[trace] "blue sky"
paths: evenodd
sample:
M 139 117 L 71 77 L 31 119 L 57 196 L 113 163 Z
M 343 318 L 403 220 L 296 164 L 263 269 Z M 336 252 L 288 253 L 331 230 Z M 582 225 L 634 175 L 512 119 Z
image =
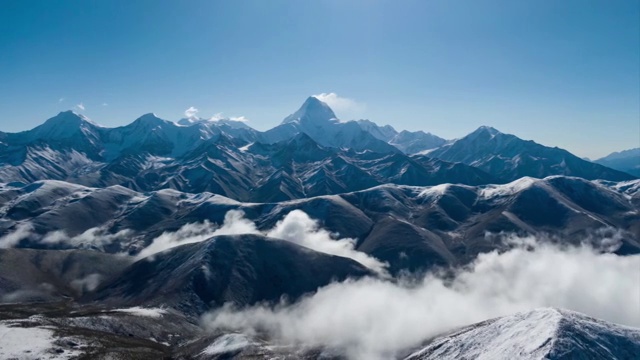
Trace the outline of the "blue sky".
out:
M 177 120 L 192 105 L 206 118 L 218 113 L 249 118 L 251 126 L 260 129 L 271 128 L 296 109 L 308 95 L 334 93 L 328 96 L 341 119 L 366 118 L 401 129 L 429 131 L 445 138 L 461 137 L 482 124 L 548 145 L 563 147 L 581 156 L 598 157 L 617 150 L 640 146 L 640 1 L 630 0 L 552 0 L 518 1 L 503 0 L 309 1 L 161 1 L 38 1 L 0 0 L 0 131 L 27 130 L 62 110 L 74 108 L 104 126 L 125 125 L 144 113 L 154 112 L 164 119 Z

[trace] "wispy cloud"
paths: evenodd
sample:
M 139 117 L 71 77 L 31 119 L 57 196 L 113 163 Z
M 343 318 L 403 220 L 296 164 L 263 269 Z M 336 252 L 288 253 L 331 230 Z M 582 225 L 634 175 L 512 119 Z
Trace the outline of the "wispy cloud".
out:
M 0 238 L 0 248 L 10 248 L 15 246 L 22 240 L 27 238 L 31 236 L 34 229 L 32 225 L 28 223 L 19 224 L 14 231 L 5 235 Z
M 329 105 L 342 120 L 348 120 L 361 118 L 364 116 L 366 109 L 366 104 L 362 103 L 350 98 L 342 97 L 335 93 L 331 92 L 332 93 L 324 93 L 313 95 L 313 96 Z
M 197 115 L 196 114 L 200 111 L 198 109 L 193 106 L 190 107 L 184 111 L 184 115 L 188 118 L 190 118 Z
M 228 120 L 243 122 L 246 122 L 250 120 L 244 116 L 234 116 L 230 117 L 224 116 L 222 112 L 221 112 L 214 114 L 209 120 L 213 121 Z
M 77 109 L 83 111 L 85 110 L 85 107 L 82 102 L 80 103 L 75 106 L 76 108 Z
M 235 117 L 230 117 L 229 119 L 233 121 L 246 122 L 247 122 L 250 120 L 244 116 L 237 116 Z
M 59 98 L 58 102 L 60 103 L 64 101 L 66 99 L 64 98 Z
M 102 104 L 103 107 L 105 107 L 109 105 L 105 102 L 103 103 Z
M 386 269 L 388 265 L 364 253 L 355 250 L 356 239 L 347 238 L 339 239 L 328 231 L 320 227 L 319 223 L 300 210 L 294 210 L 283 217 L 272 229 L 261 232 L 251 220 L 245 218 L 244 212 L 237 210 L 231 210 L 226 213 L 222 226 L 218 226 L 207 221 L 200 223 L 188 223 L 175 232 L 165 232 L 153 240 L 151 244 L 139 253 L 138 258 L 144 258 L 177 246 L 204 241 L 214 236 L 223 235 L 250 234 L 262 234 L 272 238 L 284 240 L 321 252 L 333 255 L 350 258 L 384 276 L 388 275 Z

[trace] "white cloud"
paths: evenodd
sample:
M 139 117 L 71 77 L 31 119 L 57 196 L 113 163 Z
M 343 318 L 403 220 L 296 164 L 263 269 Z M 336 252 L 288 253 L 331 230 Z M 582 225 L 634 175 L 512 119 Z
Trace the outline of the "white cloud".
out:
M 17 245 L 22 240 L 31 236 L 34 229 L 31 224 L 25 223 L 27 224 L 21 224 L 17 225 L 16 230 L 1 237 L 0 238 L 0 248 L 11 248 Z
M 349 98 L 341 97 L 335 93 L 321 93 L 313 96 L 329 105 L 333 109 L 337 116 L 343 120 L 349 120 L 362 118 L 364 116 L 366 109 L 366 104 L 358 102 L 355 100 Z
M 233 121 L 246 122 L 250 121 L 244 116 L 237 116 L 235 117 L 230 117 L 229 119 Z
M 64 101 L 66 99 L 62 98 L 59 98 L 58 102 L 60 103 Z
M 317 293 L 291 305 L 283 304 L 274 307 L 260 306 L 239 310 L 227 306 L 203 317 L 203 323 L 210 329 L 231 329 L 250 334 L 267 332 L 282 343 L 325 347 L 345 354 L 352 360 L 391 358 L 429 338 L 459 327 L 487 319 L 545 306 L 566 308 L 614 322 L 640 327 L 640 282 L 636 274 L 640 265 L 640 256 L 619 256 L 599 253 L 588 247 L 561 248 L 553 245 L 538 245 L 533 248 L 520 247 L 501 254 L 494 252 L 480 255 L 474 263 L 451 278 L 446 279 L 430 273 L 419 281 L 404 281 L 392 282 L 371 278 L 332 284 L 321 289 Z
M 84 107 L 83 103 L 80 103 L 75 106 L 78 110 L 84 111 L 85 109 L 85 105 Z
M 140 252 L 137 257 L 139 259 L 153 255 L 171 248 L 187 244 L 201 242 L 208 239 L 213 236 L 224 235 L 247 234 L 256 234 L 260 233 L 256 228 L 254 223 L 244 218 L 244 212 L 237 210 L 230 210 L 225 215 L 223 225 L 219 227 L 217 225 L 205 220 L 203 223 L 190 223 L 183 226 L 178 230 L 174 232 L 165 232 L 153 240 L 151 244 Z
M 188 118 L 190 118 L 196 116 L 199 110 L 196 108 L 192 106 L 190 107 L 184 111 L 184 115 Z
M 74 289 L 80 294 L 82 294 L 86 292 L 95 290 L 98 286 L 102 280 L 102 276 L 97 273 L 92 273 L 82 278 L 71 281 L 70 286 Z
M 386 268 L 388 265 L 362 252 L 355 250 L 356 239 L 348 238 L 338 239 L 328 231 L 320 227 L 317 221 L 312 219 L 304 212 L 300 210 L 293 210 L 285 216 L 282 220 L 278 222 L 274 228 L 266 233 L 267 236 L 285 240 L 311 249 L 316 251 L 338 256 L 350 258 L 381 274 L 386 275 Z
M 121 230 L 114 234 L 110 233 L 107 228 L 101 227 L 95 227 L 89 229 L 78 235 L 74 236 L 70 236 L 63 230 L 54 231 L 46 234 L 42 239 L 42 244 L 63 244 L 75 248 L 99 249 L 102 250 L 106 246 L 115 242 L 127 240 L 133 232 L 129 229 Z
M 224 116 L 222 112 L 220 112 L 215 114 L 208 120 L 212 121 L 229 120 L 235 121 L 246 122 L 250 120 L 243 116 L 239 116 L 229 117 Z
M 183 226 L 175 232 L 165 232 L 151 242 L 152 243 L 138 254 L 137 258 L 144 258 L 177 246 L 204 241 L 214 236 L 223 235 L 258 234 L 291 242 L 311 249 L 316 251 L 338 256 L 350 258 L 358 262 L 383 276 L 387 276 L 386 269 L 387 265 L 372 257 L 355 249 L 355 239 L 348 238 L 340 239 L 319 226 L 318 222 L 310 218 L 307 214 L 300 210 L 291 211 L 271 229 L 263 232 L 259 231 L 254 223 L 244 217 L 244 212 L 237 210 L 230 210 L 225 215 L 223 224 L 219 227 L 207 221 L 200 223 L 191 223 Z
M 103 103 L 102 104 L 103 107 L 105 107 L 109 105 L 105 102 Z

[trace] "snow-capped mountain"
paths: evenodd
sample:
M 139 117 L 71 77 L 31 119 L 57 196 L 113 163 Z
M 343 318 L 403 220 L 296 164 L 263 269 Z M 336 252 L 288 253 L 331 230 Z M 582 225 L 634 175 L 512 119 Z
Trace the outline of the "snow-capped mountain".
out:
M 596 160 L 594 162 L 611 168 L 631 174 L 635 176 L 640 176 L 640 148 L 633 149 L 617 152 L 615 152 L 604 157 Z
M 308 98 L 298 110 L 285 118 L 280 125 L 264 133 L 263 138 L 264 142 L 274 143 L 289 138 L 300 133 L 304 133 L 321 145 L 327 147 L 352 149 L 356 151 L 363 151 L 367 150 L 382 153 L 389 153 L 398 152 L 398 149 L 375 137 L 367 131 L 363 130 L 356 121 L 341 122 L 330 107 L 325 103 L 312 96 Z
M 640 353 L 640 329 L 627 327 L 596 319 L 569 310 L 550 308 L 541 308 L 475 324 L 434 340 L 429 345 L 406 358 L 406 360 L 442 360 L 475 359 L 479 360 L 508 359 L 537 360 L 548 359 L 635 359 Z
M 456 182 L 473 185 L 495 182 L 495 178 L 478 169 L 461 164 L 456 165 L 437 160 L 426 161 L 412 158 L 397 151 L 393 153 L 361 152 L 321 146 L 304 132 L 275 144 L 266 144 L 255 141 L 259 134 L 251 130 L 232 128 L 213 122 L 202 122 L 184 126 L 160 119 L 150 113 L 126 126 L 112 129 L 89 126 L 92 137 L 87 140 L 72 138 L 66 143 L 44 141 L 18 143 L 2 153 L 9 159 L 0 169 L 0 177 L 7 182 L 29 182 L 46 179 L 69 181 L 89 186 L 123 185 L 135 190 L 148 191 L 169 188 L 190 192 L 208 191 L 245 201 L 275 201 L 359 190 L 389 182 L 407 185 L 431 185 L 444 182 Z M 12 160 L 19 153 L 16 148 L 26 152 L 25 158 Z M 78 117 L 71 113 L 64 116 Z
M 512 181 L 524 176 L 530 176 L 539 178 L 551 175 L 561 175 L 576 176 L 591 180 L 600 179 L 616 181 L 630 180 L 636 177 L 629 174 L 586 161 L 563 149 L 547 147 L 529 140 L 525 141 L 513 135 L 502 133 L 492 127 L 482 126 L 465 137 L 451 142 L 431 151 L 425 152 L 429 156 L 452 162 L 459 162 L 479 168 L 505 181 Z
M 380 184 L 427 185 L 452 182 L 473 185 L 511 181 L 523 176 L 543 177 L 558 174 L 617 181 L 634 179 L 630 175 L 582 160 L 561 149 L 550 148 L 484 127 L 461 139 L 450 142 L 428 133 L 400 131 L 365 120 L 343 122 L 337 119 L 330 107 L 314 97 L 309 97 L 297 111 L 285 118 L 281 124 L 266 132 L 255 131 L 244 122 L 221 117 L 206 119 L 193 117 L 174 122 L 161 119 L 153 114 L 145 114 L 128 125 L 115 128 L 100 127 L 85 117 L 69 111 L 61 113 L 32 130 L 14 134 L 0 133 L 0 179 L 5 182 L 29 183 L 37 180 L 56 179 L 91 186 L 122 185 L 138 191 L 148 191 L 169 188 L 190 192 L 211 191 L 243 201 L 275 201 L 359 190 Z M 405 156 L 417 152 L 424 155 Z

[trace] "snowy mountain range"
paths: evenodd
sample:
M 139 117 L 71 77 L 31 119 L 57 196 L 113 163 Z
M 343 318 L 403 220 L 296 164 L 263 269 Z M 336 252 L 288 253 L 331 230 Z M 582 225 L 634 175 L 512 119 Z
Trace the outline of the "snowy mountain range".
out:
M 265 132 L 255 131 L 244 122 L 227 119 L 209 120 L 190 118 L 174 122 L 163 120 L 152 114 L 143 115 L 129 125 L 116 128 L 100 127 L 83 116 L 69 111 L 61 113 L 32 130 L 19 133 L 0 133 L 0 180 L 6 183 L 15 182 L 28 183 L 40 180 L 60 180 L 96 187 L 120 185 L 139 191 L 150 191 L 168 188 L 189 192 L 210 191 L 242 201 L 278 201 L 359 190 L 386 183 L 405 185 L 431 185 L 443 183 L 458 183 L 472 185 L 509 182 L 524 176 L 541 178 L 552 175 L 566 175 L 615 181 L 632 180 L 634 176 L 580 159 L 566 151 L 523 140 L 485 126 L 460 139 L 448 141 L 424 132 L 398 132 L 390 126 L 381 127 L 368 120 L 341 122 L 327 105 L 314 97 L 309 97 L 297 111 L 285 118 L 281 124 Z
M 526 262 L 537 246 L 555 247 L 560 254 L 576 248 L 605 261 L 606 284 L 616 280 L 606 266 L 635 261 L 640 253 L 640 182 L 635 171 L 636 151 L 617 153 L 591 163 L 562 149 L 548 147 L 484 126 L 460 139 L 447 140 L 423 131 L 401 131 L 366 120 L 341 121 L 329 106 L 312 96 L 277 126 L 265 132 L 254 130 L 242 119 L 189 117 L 173 122 L 147 113 L 126 126 L 106 128 L 75 112 L 62 112 L 29 131 L 0 134 L 0 358 L 112 358 L 243 359 L 268 358 L 361 360 L 368 328 L 385 314 L 367 309 L 385 294 L 373 291 L 354 301 L 350 298 L 316 315 L 343 285 L 347 296 L 372 287 L 409 293 L 404 305 L 431 281 L 441 281 L 429 296 L 468 291 L 472 284 L 464 280 L 483 270 L 517 278 L 504 263 L 485 263 L 513 251 L 522 251 L 515 262 L 540 270 L 549 267 Z M 640 331 L 563 309 L 543 308 L 510 315 L 493 311 L 430 334 L 410 325 L 402 331 L 413 341 L 389 340 L 389 349 L 374 355 L 381 359 L 599 358 L 632 359 L 640 352 Z M 278 320 L 292 328 L 292 321 L 277 318 L 301 310 L 316 320 L 340 321 L 334 313 L 340 306 L 355 314 L 362 310 L 365 329 L 353 328 L 340 335 L 331 322 L 328 336 L 318 324 L 310 324 L 310 344 L 293 336 L 306 329 L 282 330 Z M 230 323 L 245 326 L 239 329 L 206 325 L 215 315 L 254 310 L 250 317 Z M 579 304 L 608 298 L 602 293 Z M 353 343 L 337 341 L 358 334 Z M 501 294 L 486 294 L 488 304 Z M 574 276 L 585 261 L 570 271 Z M 531 301 L 530 306 L 550 306 Z

